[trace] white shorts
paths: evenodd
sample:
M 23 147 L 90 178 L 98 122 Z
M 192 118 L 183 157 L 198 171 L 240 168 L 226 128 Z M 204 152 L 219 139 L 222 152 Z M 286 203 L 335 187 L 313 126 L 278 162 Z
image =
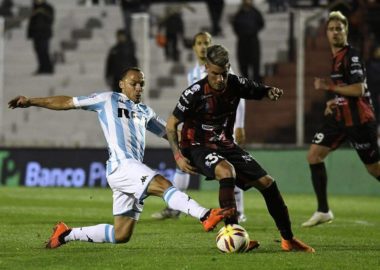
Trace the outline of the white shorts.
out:
M 122 215 L 130 217 L 133 219 L 138 220 L 143 208 L 143 201 L 147 196 L 146 191 L 149 184 L 152 180 L 154 176 L 158 175 L 158 173 L 139 161 L 132 159 L 127 159 L 122 161 L 115 170 L 108 175 L 107 180 L 113 192 L 113 215 L 115 216 Z

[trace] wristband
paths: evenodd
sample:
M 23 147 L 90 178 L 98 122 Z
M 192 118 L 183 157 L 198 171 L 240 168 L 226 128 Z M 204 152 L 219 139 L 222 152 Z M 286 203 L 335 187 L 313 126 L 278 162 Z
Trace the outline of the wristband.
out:
M 176 161 L 180 159 L 181 157 L 182 159 L 182 154 L 179 152 L 177 152 L 174 156 L 174 157 Z

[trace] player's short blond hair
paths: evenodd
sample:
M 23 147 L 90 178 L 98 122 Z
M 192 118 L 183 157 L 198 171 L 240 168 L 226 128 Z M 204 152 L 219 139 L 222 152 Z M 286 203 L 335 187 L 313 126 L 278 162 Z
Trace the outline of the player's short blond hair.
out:
M 192 42 L 193 47 L 194 46 L 196 42 L 196 39 L 200 36 L 206 36 L 209 40 L 211 44 L 212 42 L 212 37 L 210 33 L 206 31 L 201 31 L 203 32 L 198 32 L 198 33 L 194 35 Z
M 338 21 L 342 23 L 344 25 L 346 33 L 348 33 L 348 21 L 346 17 L 339 11 L 333 11 L 329 13 L 329 16 L 326 23 L 326 28 L 330 21 Z

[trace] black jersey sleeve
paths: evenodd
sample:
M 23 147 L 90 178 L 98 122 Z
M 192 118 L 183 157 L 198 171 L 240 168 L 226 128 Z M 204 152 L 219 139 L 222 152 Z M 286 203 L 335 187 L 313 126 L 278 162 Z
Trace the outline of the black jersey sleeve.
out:
M 180 97 L 178 102 L 174 109 L 173 114 L 174 116 L 182 122 L 184 121 L 187 115 L 191 113 L 192 109 L 193 108 L 196 101 L 196 94 L 201 88 L 200 84 L 196 83 L 186 88 L 188 89 L 184 90 Z
M 361 83 L 365 81 L 365 69 L 361 58 L 357 50 L 351 47 L 346 56 L 346 69 L 348 82 L 346 83 L 350 84 Z
M 231 80 L 231 85 L 235 90 L 236 88 L 236 92 L 240 98 L 249 99 L 254 99 L 259 100 L 267 96 L 268 92 L 268 91 L 271 87 L 265 85 L 260 83 L 258 83 L 250 79 L 243 77 L 231 74 L 229 78 L 230 82 Z

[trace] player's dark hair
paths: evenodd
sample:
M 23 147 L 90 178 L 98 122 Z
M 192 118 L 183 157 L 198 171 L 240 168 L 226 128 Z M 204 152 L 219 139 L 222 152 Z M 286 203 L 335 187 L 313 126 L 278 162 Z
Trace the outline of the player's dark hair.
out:
M 329 13 L 329 16 L 326 23 L 326 28 L 330 22 L 331 21 L 338 21 L 342 23 L 345 27 L 346 33 L 348 33 L 348 19 L 339 11 L 333 11 Z
M 207 61 L 208 62 L 215 65 L 222 67 L 226 66 L 229 62 L 229 55 L 228 51 L 224 46 L 220 45 L 213 45 L 209 47 L 208 46 L 206 55 Z
M 133 71 L 142 72 L 142 70 L 140 68 L 136 67 L 128 67 L 122 72 L 122 76 L 120 77 L 120 81 L 121 80 L 127 75 L 129 71 Z
M 210 44 L 212 41 L 212 37 L 210 33 L 206 31 L 201 31 L 203 32 L 198 32 L 198 33 L 194 35 L 192 43 L 193 47 L 194 46 L 196 42 L 196 39 L 200 36 L 205 36 L 210 40 Z

